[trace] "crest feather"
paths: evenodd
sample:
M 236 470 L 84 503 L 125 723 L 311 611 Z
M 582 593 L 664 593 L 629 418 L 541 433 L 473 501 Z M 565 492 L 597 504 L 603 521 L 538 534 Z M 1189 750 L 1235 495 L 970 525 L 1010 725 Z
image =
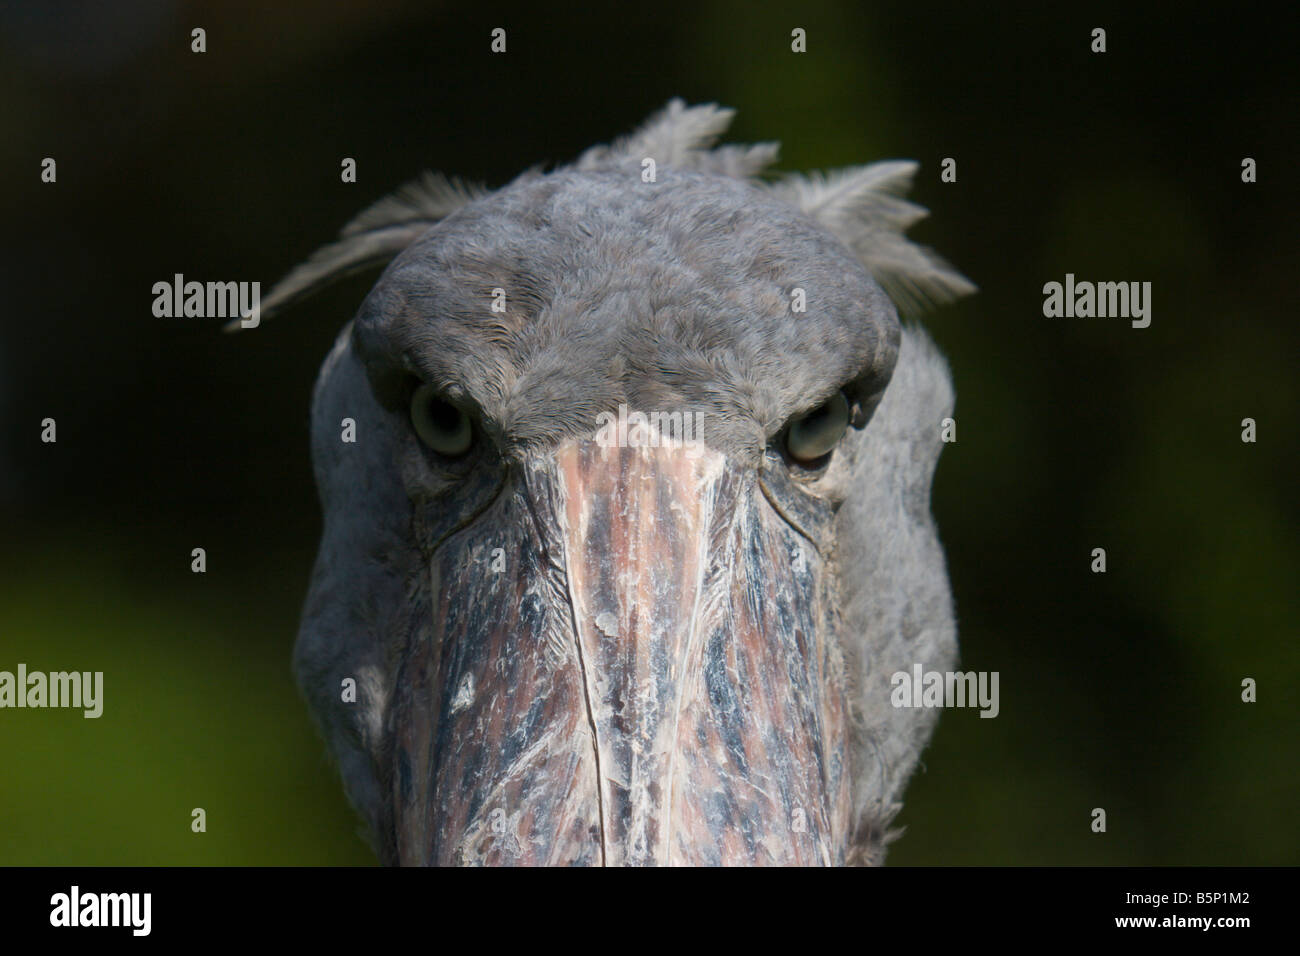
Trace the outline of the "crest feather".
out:
M 902 312 L 913 315 L 976 291 L 976 287 L 933 251 L 904 237 L 905 230 L 928 215 L 927 209 L 902 198 L 911 186 L 918 164 L 912 161 L 891 160 L 824 173 L 792 174 L 766 188 L 802 209 L 847 243 Z
M 976 287 L 931 250 L 904 237 L 903 232 L 928 214 L 924 208 L 904 199 L 918 166 L 914 161 L 892 160 L 823 173 L 791 174 L 776 182 L 758 184 L 812 216 L 851 248 L 904 314 L 914 314 L 974 292 Z M 483 186 L 428 172 L 362 211 L 343 228 L 337 241 L 320 249 L 280 280 L 261 303 L 262 316 L 268 315 L 342 277 L 392 259 L 438 221 L 490 192 Z M 583 152 L 571 168 L 586 170 L 649 157 L 657 163 L 744 179 L 757 176 L 777 159 L 779 143 L 714 146 L 736 113 L 714 103 L 690 106 L 676 97 L 629 135 Z M 522 175 L 516 182 L 541 175 L 536 168 Z M 239 320 L 233 320 L 226 330 L 239 329 Z
M 779 146 L 775 143 L 762 143 L 749 146 L 729 146 L 711 149 L 730 124 L 736 110 L 708 103 L 689 107 L 679 98 L 675 98 L 633 133 L 610 144 L 593 147 L 585 151 L 574 164 L 574 168 L 583 170 L 631 159 L 653 158 L 657 164 L 707 171 L 741 178 L 755 175 L 775 160 Z
M 401 186 L 392 194 L 373 203 L 344 226 L 337 241 L 322 247 L 278 281 L 261 303 L 260 314 L 265 317 L 343 277 L 390 260 L 432 226 L 461 207 L 488 193 L 486 187 L 427 171 L 418 178 Z M 224 327 L 229 331 L 240 329 L 240 320 L 236 319 Z
M 403 185 L 392 194 L 377 201 L 355 217 L 341 231 L 341 236 L 350 236 L 372 229 L 419 221 L 435 222 L 490 192 L 484 186 L 426 170 L 418 178 Z

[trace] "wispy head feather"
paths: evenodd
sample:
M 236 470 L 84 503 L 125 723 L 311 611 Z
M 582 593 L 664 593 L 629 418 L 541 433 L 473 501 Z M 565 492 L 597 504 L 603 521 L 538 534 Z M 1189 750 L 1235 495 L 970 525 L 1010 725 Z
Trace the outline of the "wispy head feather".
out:
M 574 164 L 574 168 L 585 170 L 630 159 L 653 158 L 658 165 L 693 169 L 741 178 L 755 175 L 775 161 L 779 147 L 778 143 L 763 143 L 746 146 L 735 145 L 713 148 L 718 138 L 730 126 L 735 110 L 710 104 L 687 107 L 682 99 L 675 98 L 633 133 L 610 144 L 593 147 L 584 152 Z
M 825 173 L 792 174 L 779 181 L 759 185 L 805 211 L 850 247 L 905 315 L 915 313 L 975 291 L 975 286 L 929 249 L 906 239 L 903 232 L 927 214 L 925 209 L 903 199 L 918 165 L 910 161 L 887 161 Z M 277 283 L 260 305 L 263 318 L 346 275 L 389 261 L 444 217 L 490 192 L 485 187 L 428 172 L 367 208 L 344 227 L 337 241 L 320 249 Z M 651 157 L 659 164 L 744 179 L 757 176 L 776 160 L 779 143 L 714 146 L 736 112 L 711 103 L 689 107 L 680 99 L 673 99 L 632 134 L 584 152 L 570 168 L 588 170 Z M 226 328 L 239 328 L 237 319 Z
M 260 313 L 263 318 L 343 277 L 390 260 L 441 219 L 489 192 L 485 187 L 428 171 L 368 207 L 344 226 L 337 241 L 319 249 L 280 280 L 261 302 Z M 226 325 L 227 332 L 240 329 L 240 319 Z
M 792 174 L 765 187 L 810 214 L 851 248 L 902 312 L 914 314 L 974 292 L 976 287 L 931 250 L 904 237 L 905 230 L 929 214 L 924 208 L 901 198 L 908 191 L 918 166 L 915 162 L 894 160 L 836 170 L 828 173 Z

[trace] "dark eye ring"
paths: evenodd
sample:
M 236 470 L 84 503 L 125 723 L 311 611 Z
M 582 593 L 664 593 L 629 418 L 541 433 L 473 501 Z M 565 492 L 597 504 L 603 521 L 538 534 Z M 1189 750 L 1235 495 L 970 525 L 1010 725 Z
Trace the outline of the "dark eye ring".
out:
M 462 457 L 473 445 L 473 428 L 469 417 L 464 411 L 448 402 L 430 384 L 421 384 L 412 395 L 410 413 L 412 425 L 421 442 L 429 448 L 441 455 L 451 458 Z
M 790 457 L 803 464 L 811 464 L 822 458 L 833 450 L 843 436 L 849 423 L 849 406 L 846 398 L 842 392 L 837 392 L 822 405 L 791 421 L 786 431 L 785 446 Z

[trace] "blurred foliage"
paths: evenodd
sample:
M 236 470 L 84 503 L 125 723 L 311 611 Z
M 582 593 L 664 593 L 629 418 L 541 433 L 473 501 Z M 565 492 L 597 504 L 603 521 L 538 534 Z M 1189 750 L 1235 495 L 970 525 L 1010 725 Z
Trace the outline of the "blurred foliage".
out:
M 46 553 L 8 571 L 0 615 L 6 670 L 14 671 L 20 659 L 32 670 L 75 669 L 104 672 L 103 714 L 87 719 L 81 710 L 5 710 L 0 763 L 6 769 L 0 800 L 0 864 L 215 865 L 374 863 L 354 815 L 339 798 L 339 787 L 289 675 L 284 631 L 293 615 L 271 606 L 267 614 L 253 614 L 257 602 L 218 600 L 197 575 L 144 585 L 100 556 Z M 206 832 L 191 831 L 193 809 L 205 810 Z
M 0 10 L 0 210 L 6 222 L 0 266 L 0 668 L 105 670 L 105 716 L 92 721 L 73 711 L 0 711 L 0 863 L 373 863 L 289 674 L 289 654 L 319 528 L 305 424 L 314 370 L 374 277 L 353 278 L 250 335 L 221 336 L 212 322 L 154 319 L 150 286 L 173 276 L 273 280 L 331 236 L 353 213 L 427 166 L 499 184 L 535 161 L 560 162 L 627 129 L 673 95 L 736 106 L 735 140 L 781 139 L 783 169 L 825 168 L 905 155 L 923 163 L 915 194 L 935 215 L 914 230 L 981 285 L 981 295 L 924 321 L 952 362 L 960 437 L 942 456 L 934 502 L 956 592 L 964 667 L 1001 672 L 1001 716 L 947 713 L 909 793 L 891 863 L 1299 863 L 1296 607 L 1294 194 L 1288 181 L 1296 88 L 1285 29 L 1241 4 L 1228 13 L 1102 2 L 1076 14 L 1050 6 L 816 2 L 792 10 L 728 0 L 587 10 L 513 3 L 471 7 L 398 0 L 279 4 L 26 2 Z M 1041 317 L 1042 284 L 1064 277 L 1153 282 L 1153 323 Z M 58 186 L 39 184 L 39 159 L 58 158 Z M 488 32 L 506 26 L 509 54 L 488 54 Z M 341 157 L 358 159 L 359 184 L 339 183 Z M 1088 33 L 1106 26 L 1110 52 L 1089 54 Z M 38 442 L 42 417 L 58 419 L 58 445 Z M 958 183 L 937 181 L 942 157 L 958 158 Z M 189 53 L 192 26 L 208 28 L 208 53 Z M 789 53 L 791 27 L 808 30 L 808 54 Z M 1239 702 L 1244 676 L 1259 680 L 1259 704 Z M 208 548 L 208 574 L 189 573 L 194 546 Z M 1259 183 L 1240 183 L 1240 160 L 1259 160 Z M 1107 548 L 1108 574 L 1089 573 L 1089 552 Z M 1240 420 L 1257 419 L 1259 443 L 1240 443 Z M 191 808 L 206 808 L 208 833 L 190 833 Z M 1109 813 L 1105 836 L 1087 828 L 1096 806 Z

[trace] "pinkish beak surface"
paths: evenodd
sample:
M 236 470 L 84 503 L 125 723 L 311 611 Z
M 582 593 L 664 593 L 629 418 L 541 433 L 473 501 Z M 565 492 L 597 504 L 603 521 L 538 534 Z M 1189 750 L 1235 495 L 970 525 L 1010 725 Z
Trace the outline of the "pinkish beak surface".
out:
M 415 634 L 403 658 L 392 710 L 398 859 L 405 865 L 495 864 L 499 865 L 838 864 L 849 816 L 842 664 L 829 636 L 835 633 L 830 577 L 822 554 L 773 507 L 756 473 L 705 447 L 611 447 L 574 439 L 546 458 L 532 459 L 481 516 L 440 544 L 429 559 L 433 591 L 429 630 Z

